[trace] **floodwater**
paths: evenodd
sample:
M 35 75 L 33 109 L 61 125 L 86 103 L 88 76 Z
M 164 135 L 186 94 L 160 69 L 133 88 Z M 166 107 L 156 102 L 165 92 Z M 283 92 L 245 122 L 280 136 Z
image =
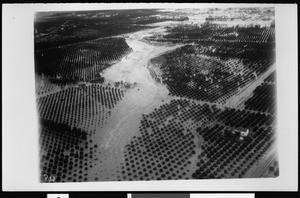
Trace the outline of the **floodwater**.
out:
M 131 137 L 138 134 L 140 122 L 143 114 L 147 114 L 151 112 L 156 108 L 170 100 L 166 86 L 156 82 L 151 76 L 147 66 L 150 59 L 174 49 L 183 45 L 178 45 L 170 47 L 160 46 L 153 46 L 141 41 L 143 37 L 153 33 L 163 31 L 162 27 L 136 32 L 125 36 L 127 44 L 134 50 L 120 61 L 104 71 L 100 74 L 105 78 L 105 84 L 113 84 L 121 81 L 129 83 L 136 83 L 135 87 L 126 89 L 123 99 L 111 110 L 111 115 L 106 124 L 103 128 L 98 128 L 95 135 L 93 137 L 93 141 L 98 142 L 101 148 L 101 152 L 97 156 L 99 160 L 98 165 L 93 167 L 93 168 L 89 173 L 91 180 L 96 174 L 100 180 L 118 180 L 120 175 L 121 166 L 123 161 L 123 154 L 124 146 L 130 141 Z

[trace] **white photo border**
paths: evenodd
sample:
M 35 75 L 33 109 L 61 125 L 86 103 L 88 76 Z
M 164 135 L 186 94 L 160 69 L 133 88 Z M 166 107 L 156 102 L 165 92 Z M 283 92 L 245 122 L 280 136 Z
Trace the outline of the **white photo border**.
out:
M 297 4 L 241 4 L 165 3 L 154 4 L 150 3 L 128 4 L 123 3 L 105 4 L 75 3 L 77 4 L 3 4 L 2 9 L 2 74 L 3 90 L 2 94 L 3 104 L 2 119 L 3 123 L 2 132 L 2 179 L 3 191 L 292 191 L 298 189 L 298 85 L 298 61 L 297 56 L 298 52 L 297 21 Z M 89 10 L 114 9 L 153 8 L 174 8 L 231 7 L 258 7 L 275 7 L 276 45 L 277 88 L 278 98 L 278 118 L 279 164 L 280 174 L 279 178 L 237 179 L 205 180 L 159 181 L 90 182 L 78 183 L 39 183 L 38 138 L 38 129 L 35 99 L 33 40 L 33 24 L 35 12 L 46 11 Z

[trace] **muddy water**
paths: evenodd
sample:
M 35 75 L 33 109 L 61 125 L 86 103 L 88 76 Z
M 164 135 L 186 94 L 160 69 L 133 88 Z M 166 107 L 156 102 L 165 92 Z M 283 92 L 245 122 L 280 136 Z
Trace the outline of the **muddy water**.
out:
M 151 77 L 150 72 L 147 68 L 148 61 L 158 55 L 181 46 L 181 45 L 169 47 L 159 46 L 153 46 L 141 41 L 143 37 L 155 31 L 161 31 L 161 27 L 155 29 L 142 31 L 131 34 L 126 39 L 127 44 L 134 50 L 119 62 L 104 71 L 102 75 L 105 79 L 105 84 L 123 81 L 123 82 L 136 83 L 137 85 L 133 88 L 126 89 L 124 97 L 111 111 L 111 116 L 103 128 L 98 128 L 94 137 L 92 139 L 100 145 L 101 145 L 101 152 L 97 154 L 98 162 L 96 166 L 89 173 L 90 180 L 94 180 L 95 174 L 100 180 L 117 180 L 122 178 L 120 173 L 121 167 L 124 160 L 123 155 L 124 146 L 128 143 L 132 136 L 136 135 L 139 129 L 139 125 L 143 114 L 148 114 L 170 99 L 168 96 L 169 90 L 163 85 L 158 83 Z

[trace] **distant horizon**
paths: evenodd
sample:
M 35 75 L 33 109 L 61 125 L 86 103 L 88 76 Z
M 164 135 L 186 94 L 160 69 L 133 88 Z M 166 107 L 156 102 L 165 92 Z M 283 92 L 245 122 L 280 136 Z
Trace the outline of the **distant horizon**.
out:
M 272 6 L 252 6 L 254 7 L 243 6 L 237 7 L 239 6 L 230 6 L 226 7 L 220 6 L 222 7 L 215 6 L 211 6 L 213 7 L 198 7 L 200 8 L 187 7 L 181 8 L 183 7 L 178 8 L 162 7 L 153 7 L 149 8 L 145 7 L 139 8 L 122 8 L 122 7 L 118 9 L 114 8 L 109 8 L 93 9 L 85 8 L 87 9 L 83 9 L 65 10 L 67 9 L 61 10 L 37 11 L 36 13 L 56 12 L 64 13 L 73 12 L 85 12 L 90 11 L 94 12 L 101 11 L 113 11 L 128 10 L 126 11 L 135 10 L 165 10 L 169 11 L 174 10 L 174 11 L 183 10 L 194 10 L 192 11 L 207 9 L 250 9 L 255 9 L 253 8 L 262 9 L 273 9 L 276 7 Z M 200 3 L 196 3 L 194 4 L 198 4 Z
M 273 8 L 276 6 L 273 4 L 249 4 L 245 3 L 245 4 L 241 3 L 237 4 L 231 3 L 179 3 L 181 4 L 175 3 L 72 3 L 52 4 L 35 4 L 30 8 L 35 8 L 35 12 L 49 12 L 47 11 L 55 12 L 60 11 L 64 12 L 71 11 L 86 11 L 117 10 L 125 10 L 146 9 L 144 10 L 153 9 L 169 9 L 173 10 L 188 9 L 195 10 L 199 9 L 216 8 L 261 8 L 259 7 L 268 8 Z

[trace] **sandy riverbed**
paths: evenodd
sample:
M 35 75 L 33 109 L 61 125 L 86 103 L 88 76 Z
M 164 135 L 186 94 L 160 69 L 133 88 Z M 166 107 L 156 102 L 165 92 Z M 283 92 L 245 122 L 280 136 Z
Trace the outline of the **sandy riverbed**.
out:
M 153 46 L 141 41 L 144 36 L 150 35 L 155 32 L 159 32 L 163 31 L 163 26 L 158 28 L 140 31 L 135 33 L 124 36 L 128 45 L 132 48 L 133 51 L 116 64 L 103 71 L 102 75 L 105 79 L 105 84 L 123 81 L 124 82 L 133 83 L 137 82 L 137 86 L 126 90 L 124 97 L 111 111 L 111 116 L 104 127 L 97 129 L 95 136 L 93 136 L 93 140 L 99 143 L 102 148 L 102 152 L 98 154 L 98 158 L 102 159 L 90 172 L 91 177 L 97 174 L 100 180 L 117 180 L 120 173 L 121 167 L 123 160 L 123 153 L 124 147 L 130 140 L 132 136 L 137 135 L 139 125 L 143 114 L 148 114 L 169 100 L 168 89 L 163 85 L 158 83 L 151 77 L 150 72 L 147 68 L 148 62 L 150 59 L 181 46 L 179 45 L 170 47 L 160 46 Z

